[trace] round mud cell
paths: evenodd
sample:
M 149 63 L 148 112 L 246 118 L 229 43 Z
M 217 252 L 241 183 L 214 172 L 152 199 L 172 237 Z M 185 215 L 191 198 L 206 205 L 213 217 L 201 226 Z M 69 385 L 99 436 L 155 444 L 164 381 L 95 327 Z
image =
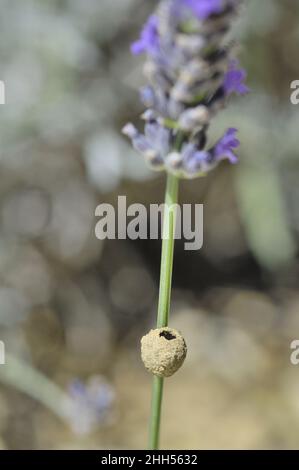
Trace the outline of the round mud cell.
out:
M 148 334 L 141 339 L 141 356 L 146 369 L 159 377 L 168 377 L 173 375 L 182 365 L 185 359 L 187 352 L 187 347 L 184 339 L 180 332 L 174 329 L 167 327 L 150 330 Z

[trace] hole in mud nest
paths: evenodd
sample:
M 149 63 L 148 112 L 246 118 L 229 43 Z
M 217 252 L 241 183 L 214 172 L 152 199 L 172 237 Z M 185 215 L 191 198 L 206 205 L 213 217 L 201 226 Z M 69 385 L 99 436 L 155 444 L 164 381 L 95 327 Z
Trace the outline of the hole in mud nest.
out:
M 162 331 L 159 335 L 160 337 L 164 337 L 167 340 L 171 340 L 176 338 L 176 336 L 175 336 L 168 331 L 164 331 L 166 330 Z

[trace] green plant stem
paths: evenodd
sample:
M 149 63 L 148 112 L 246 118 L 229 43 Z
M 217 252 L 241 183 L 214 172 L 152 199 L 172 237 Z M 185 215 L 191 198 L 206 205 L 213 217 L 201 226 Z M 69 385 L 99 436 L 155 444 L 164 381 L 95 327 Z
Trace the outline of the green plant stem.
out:
M 153 377 L 152 392 L 151 415 L 150 421 L 149 442 L 149 450 L 155 450 L 159 448 L 160 430 L 161 417 L 162 401 L 163 393 L 164 379 L 156 376 Z
M 13 387 L 41 403 L 59 417 L 66 422 L 68 422 L 68 414 L 71 407 L 75 409 L 76 403 L 73 403 L 72 399 L 57 385 L 50 380 L 44 375 L 27 363 L 12 355 L 6 353 L 6 364 L 0 366 L 0 383 L 3 383 Z
M 160 285 L 157 324 L 157 329 L 168 325 L 171 291 L 173 264 L 175 225 L 176 213 L 175 208 L 178 201 L 179 178 L 171 174 L 167 174 L 167 179 L 164 214 L 162 247 L 161 260 Z M 151 412 L 149 442 L 149 448 L 153 450 L 158 449 L 159 445 L 161 414 L 163 391 L 163 378 L 155 376 L 153 379 Z

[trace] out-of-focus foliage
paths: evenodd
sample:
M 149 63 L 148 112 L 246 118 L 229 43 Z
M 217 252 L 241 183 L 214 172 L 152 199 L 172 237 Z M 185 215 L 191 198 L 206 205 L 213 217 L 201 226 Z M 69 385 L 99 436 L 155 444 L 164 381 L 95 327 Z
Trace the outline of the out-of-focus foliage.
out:
M 164 177 L 151 173 L 119 133 L 122 125 L 140 112 L 137 90 L 142 83 L 142 61 L 130 56 L 129 47 L 151 7 L 149 0 L 2 0 L 0 7 L 0 79 L 6 83 L 6 106 L 0 106 L 0 339 L 6 343 L 7 364 L 0 367 L 0 448 L 145 447 L 151 381 L 139 360 L 139 338 L 154 322 L 157 299 L 160 247 L 159 242 L 99 241 L 94 237 L 95 207 L 102 202 L 115 203 L 118 194 L 126 195 L 129 202 L 159 202 L 163 199 Z M 241 39 L 240 58 L 247 69 L 251 95 L 221 114 L 212 128 L 216 137 L 223 127 L 235 126 L 240 129 L 240 166 L 232 168 L 224 165 L 206 179 L 181 183 L 181 201 L 205 203 L 205 244 L 200 252 L 185 252 L 180 241 L 176 246 L 172 324 L 185 334 L 189 347 L 188 359 L 182 371 L 167 383 L 163 429 L 163 446 L 171 448 L 208 448 L 299 447 L 299 371 L 289 363 L 290 341 L 299 336 L 298 249 L 299 219 L 298 203 L 299 155 L 298 144 L 299 108 L 290 104 L 290 83 L 299 77 L 299 3 L 292 0 L 249 0 L 234 31 Z M 64 405 L 55 416 L 55 400 L 65 401 Z

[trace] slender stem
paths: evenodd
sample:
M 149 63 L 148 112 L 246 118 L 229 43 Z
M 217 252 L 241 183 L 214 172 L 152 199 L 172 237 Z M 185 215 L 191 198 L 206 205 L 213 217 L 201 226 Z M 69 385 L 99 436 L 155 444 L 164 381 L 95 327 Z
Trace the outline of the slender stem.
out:
M 159 302 L 158 306 L 157 329 L 168 325 L 169 310 L 170 304 L 172 278 L 173 266 L 174 243 L 176 208 L 178 197 L 178 191 L 179 181 L 177 177 L 171 174 L 167 174 L 167 179 L 164 214 L 163 229 L 162 245 L 161 262 L 160 281 Z
M 157 329 L 168 325 L 171 291 L 173 264 L 175 225 L 176 207 L 178 196 L 179 179 L 171 174 L 167 174 L 167 180 L 165 202 L 163 228 L 163 234 L 161 260 L 160 285 L 157 324 Z M 161 415 L 162 400 L 164 379 L 156 376 L 153 379 L 151 413 L 149 441 L 149 448 L 154 450 L 159 448 L 159 442 Z
M 163 393 L 164 379 L 156 376 L 153 377 L 152 392 L 151 415 L 150 423 L 149 440 L 149 450 L 155 450 L 159 448 L 160 430 L 161 415 L 162 401 Z
M 29 364 L 12 355 L 6 354 L 6 361 L 5 365 L 0 366 L 0 383 L 7 384 L 26 394 L 41 403 L 58 416 L 67 422 L 69 422 L 69 410 L 76 409 L 76 403 L 58 386 L 41 373 L 35 369 Z

